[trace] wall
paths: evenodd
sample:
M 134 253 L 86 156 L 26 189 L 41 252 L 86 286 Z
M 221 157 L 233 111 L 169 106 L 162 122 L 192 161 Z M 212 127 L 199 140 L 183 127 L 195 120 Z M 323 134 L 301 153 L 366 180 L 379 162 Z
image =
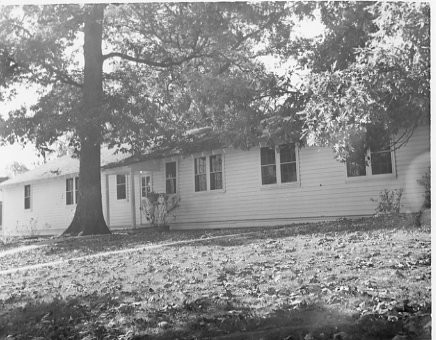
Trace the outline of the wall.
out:
M 4 203 L 3 201 L 3 231 L 4 235 L 37 235 L 60 234 L 67 228 L 73 217 L 76 205 L 66 205 L 65 190 L 65 181 L 66 177 L 51 179 L 13 185 L 3 188 Z M 31 184 L 31 209 L 24 209 L 24 185 Z
M 429 165 L 429 129 L 423 127 L 418 129 L 407 145 L 395 151 L 395 173 L 391 175 L 378 175 L 361 178 L 347 178 L 345 165 L 335 160 L 330 148 L 302 148 L 299 152 L 299 183 L 288 185 L 261 185 L 260 158 L 259 148 L 254 148 L 249 151 L 227 150 L 225 154 L 225 190 L 218 192 L 194 192 L 194 180 L 193 157 L 179 159 L 179 183 L 181 202 L 176 218 L 172 223 L 174 228 L 197 228 L 282 224 L 304 220 L 314 220 L 344 216 L 360 216 L 374 214 L 376 204 L 371 198 L 377 199 L 381 190 L 404 188 L 402 212 L 418 211 L 423 201 L 423 187 L 417 183 Z
M 159 160 L 152 165 L 147 163 L 135 165 L 134 179 L 136 224 L 140 228 L 140 173 L 141 169 L 152 174 L 154 192 L 165 192 L 165 162 L 178 159 L 177 189 L 180 196 L 180 207 L 169 220 L 173 228 L 206 228 L 275 225 L 303 221 L 333 219 L 342 216 L 360 216 L 373 214 L 376 204 L 371 198 L 377 199 L 381 190 L 404 188 L 402 212 L 418 211 L 422 205 L 424 188 L 417 183 L 427 169 L 430 163 L 430 144 L 429 129 L 423 127 L 418 129 L 407 145 L 395 151 L 395 174 L 351 179 L 347 178 L 345 165 L 335 160 L 330 148 L 303 148 L 298 151 L 299 164 L 299 183 L 261 186 L 260 153 L 259 148 L 254 148 L 249 151 L 226 149 L 224 153 L 224 189 L 219 191 L 194 192 L 194 161 L 193 156 Z M 65 230 L 72 218 L 75 210 L 75 205 L 65 205 L 65 176 L 57 178 L 32 182 L 32 210 L 24 210 L 24 187 L 25 183 L 3 187 L 3 231 L 5 235 L 58 234 Z M 125 167 L 102 172 L 102 195 L 103 211 L 106 219 L 112 229 L 132 227 L 131 194 L 130 169 Z M 116 200 L 116 173 L 127 174 L 127 198 L 123 200 Z M 106 189 L 109 194 L 109 219 L 107 213 Z M 106 175 L 108 175 L 109 188 L 106 187 Z

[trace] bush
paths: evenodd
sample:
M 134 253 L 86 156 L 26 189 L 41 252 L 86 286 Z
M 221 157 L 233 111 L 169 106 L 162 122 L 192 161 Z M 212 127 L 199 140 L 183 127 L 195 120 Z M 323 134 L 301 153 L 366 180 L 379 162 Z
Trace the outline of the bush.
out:
M 380 192 L 378 200 L 372 199 L 370 200 L 378 203 L 376 209 L 376 214 L 399 214 L 401 206 L 401 201 L 403 190 L 402 188 L 399 189 L 395 189 L 391 190 L 385 189 Z
M 422 185 L 423 185 L 425 190 L 424 195 L 425 201 L 424 199 L 423 208 L 431 208 L 431 175 L 430 166 L 427 171 L 423 176 L 422 179 L 418 179 L 417 182 Z

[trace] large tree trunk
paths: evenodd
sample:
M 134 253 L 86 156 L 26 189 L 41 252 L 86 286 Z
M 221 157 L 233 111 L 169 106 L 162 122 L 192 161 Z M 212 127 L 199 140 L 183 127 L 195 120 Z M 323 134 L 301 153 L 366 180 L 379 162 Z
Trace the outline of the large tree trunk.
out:
M 102 68 L 103 61 L 102 56 L 102 36 L 104 5 L 91 5 L 85 20 L 84 33 L 84 80 L 81 110 L 78 119 L 78 132 L 80 140 L 79 196 L 74 217 L 70 225 L 63 234 L 78 235 L 103 234 L 110 233 L 103 216 L 102 208 L 100 156 L 101 138 L 100 117 L 103 111 Z

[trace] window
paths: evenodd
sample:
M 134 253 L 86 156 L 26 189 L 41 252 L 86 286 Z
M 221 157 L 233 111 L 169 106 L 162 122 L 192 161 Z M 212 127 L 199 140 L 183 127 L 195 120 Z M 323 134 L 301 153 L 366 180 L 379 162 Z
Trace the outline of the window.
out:
M 223 189 L 222 170 L 222 156 L 220 155 L 214 155 L 210 156 L 210 190 L 214 190 Z
M 220 154 L 216 154 L 214 155 L 198 157 L 194 159 L 194 188 L 195 192 L 208 191 L 221 190 L 224 188 L 223 177 L 223 156 Z
M 357 150 L 351 153 L 350 154 L 348 158 L 347 156 L 347 176 L 350 177 L 366 176 L 366 160 L 365 162 L 366 153 L 362 150 Z
M 279 183 L 288 183 L 297 182 L 297 159 L 296 155 L 295 144 L 282 144 L 278 148 L 272 147 L 261 147 L 261 175 L 262 185 L 277 184 L 279 178 Z
M 196 192 L 201 191 L 207 191 L 207 184 L 206 163 L 206 157 L 201 157 L 199 158 L 195 158 L 194 160 L 195 174 L 195 190 Z
M 117 175 L 116 178 L 117 196 L 117 200 L 126 199 L 126 175 Z
M 368 150 L 364 151 L 362 150 L 358 150 L 351 153 L 347 159 L 346 163 L 347 167 L 347 177 L 358 177 L 374 175 L 387 174 L 393 174 L 393 168 L 392 153 L 389 149 L 387 150 L 378 150 L 374 151 Z
M 261 149 L 261 168 L 262 184 L 264 185 L 269 184 L 273 184 L 277 183 L 276 172 L 276 167 L 275 148 L 263 147 Z
M 24 188 L 24 209 L 30 209 L 31 207 L 31 186 L 29 185 L 25 185 Z
M 78 202 L 78 193 L 79 177 L 74 177 L 76 178 L 67 178 L 66 181 L 66 203 L 67 205 L 71 205 Z
M 66 179 L 66 203 L 67 205 L 71 205 L 74 204 L 74 180 L 73 178 L 70 178 Z
M 151 177 L 152 176 L 142 176 L 141 179 L 141 197 L 148 197 L 152 190 Z
M 177 185 L 176 176 L 176 162 L 169 162 L 167 163 L 166 164 L 166 171 L 165 169 L 166 177 L 166 193 L 169 194 L 175 194 L 176 192 L 176 183 Z
M 296 182 L 297 180 L 297 173 L 295 149 L 294 145 L 287 144 L 279 146 L 280 158 L 280 165 L 281 179 L 281 183 Z
M 79 177 L 75 177 L 75 196 L 76 204 L 78 203 L 79 193 Z
M 381 151 L 371 152 L 371 167 L 372 173 L 373 175 L 382 174 L 390 174 L 393 172 L 392 169 L 392 159 L 390 150 L 385 150 Z

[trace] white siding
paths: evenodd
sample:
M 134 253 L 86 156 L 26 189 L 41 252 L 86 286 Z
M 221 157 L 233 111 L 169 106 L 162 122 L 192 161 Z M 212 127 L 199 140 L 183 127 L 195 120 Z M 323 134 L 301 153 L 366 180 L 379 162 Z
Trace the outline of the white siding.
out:
M 423 201 L 423 187 L 417 183 L 417 179 L 421 178 L 429 165 L 429 129 L 419 128 L 407 145 L 395 151 L 396 173 L 392 175 L 378 175 L 361 178 L 347 179 L 345 165 L 335 160 L 331 149 L 306 147 L 299 150 L 300 183 L 280 185 L 261 185 L 260 170 L 260 148 L 254 148 L 249 151 L 229 150 L 225 153 L 225 192 L 194 192 L 193 157 L 180 158 L 179 167 L 179 183 L 181 202 L 176 218 L 173 222 L 175 228 L 277 224 L 281 224 L 306 219 L 332 218 L 342 216 L 359 216 L 373 214 L 376 204 L 370 198 L 377 199 L 381 190 L 404 188 L 402 211 L 418 211 Z
M 49 234 L 58 234 L 63 232 L 68 226 L 71 221 L 74 214 L 76 205 L 66 205 L 65 190 L 65 177 L 61 178 L 15 185 L 3 188 L 4 201 L 3 228 L 4 235 L 26 235 Z M 31 209 L 24 209 L 24 185 L 31 184 Z
M 360 216 L 373 214 L 376 204 L 371 198 L 377 199 L 380 191 L 384 189 L 404 188 L 402 212 L 418 211 L 422 205 L 424 188 L 417 183 L 430 165 L 430 145 L 429 128 L 420 127 L 407 144 L 395 152 L 395 173 L 391 175 L 379 175 L 347 179 L 345 165 L 335 160 L 331 149 L 306 147 L 299 150 L 298 155 L 299 178 L 297 183 L 278 185 L 261 185 L 260 154 L 259 148 L 253 148 L 249 151 L 228 149 L 224 152 L 214 152 L 224 154 L 224 189 L 218 191 L 194 192 L 194 160 L 192 156 L 164 159 L 154 162 L 154 171 L 149 171 L 152 167 L 145 162 L 135 166 L 134 178 L 136 223 L 140 227 L 140 169 L 152 174 L 153 192 L 165 192 L 165 163 L 169 161 L 177 161 L 177 191 L 181 199 L 179 208 L 169 220 L 173 228 L 199 228 L 230 227 L 283 224 L 300 221 L 330 219 L 342 216 Z M 54 234 L 61 233 L 70 224 L 76 205 L 65 205 L 65 177 L 63 177 L 3 187 L 3 231 L 5 235 Z M 131 174 L 127 167 L 105 171 L 102 175 L 102 194 L 103 212 L 111 229 L 132 227 L 131 193 Z M 116 173 L 127 175 L 127 199 L 118 200 L 116 196 Z M 31 184 L 32 202 L 30 210 L 24 210 L 24 188 L 25 184 Z M 108 218 L 106 189 L 109 196 L 109 218 Z M 109 187 L 106 186 L 106 174 L 108 174 Z

